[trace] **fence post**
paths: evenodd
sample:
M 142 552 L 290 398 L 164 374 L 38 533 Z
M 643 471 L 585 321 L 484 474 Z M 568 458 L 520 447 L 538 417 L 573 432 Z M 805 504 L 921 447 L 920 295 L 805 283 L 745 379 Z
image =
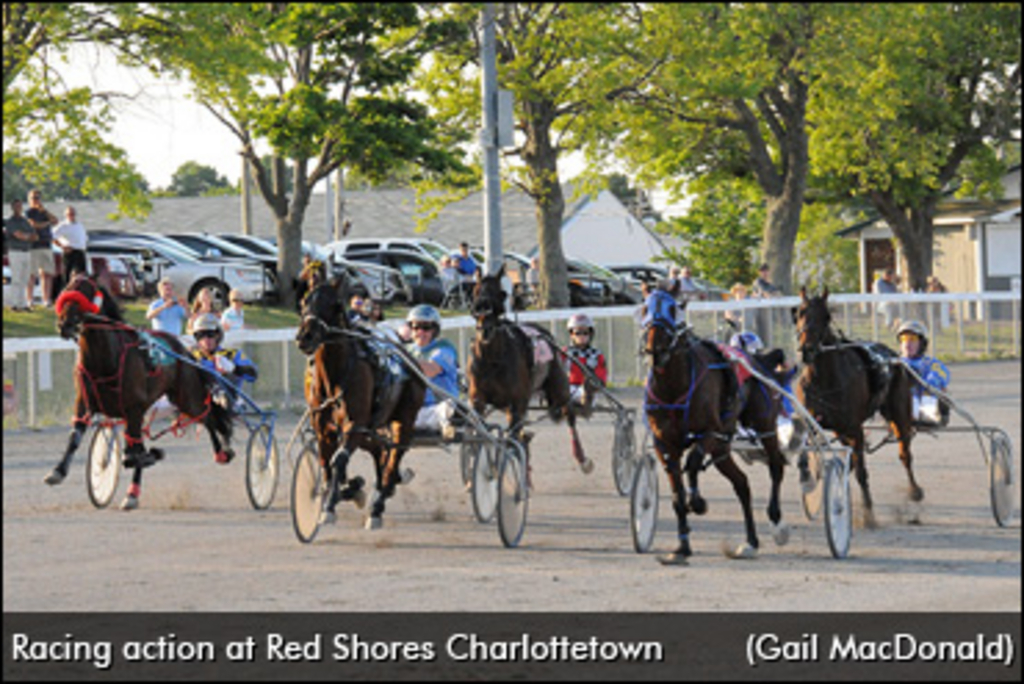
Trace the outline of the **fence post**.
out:
M 930 332 L 932 340 L 936 342 L 934 349 L 932 349 L 932 355 L 935 356 L 938 352 L 938 344 L 937 344 L 939 337 L 937 329 L 935 325 L 935 310 L 933 304 L 927 304 L 928 318 L 928 328 Z
M 613 321 L 610 317 L 606 317 L 606 326 L 608 341 L 607 345 L 608 353 L 606 358 L 609 365 L 608 383 L 610 384 L 614 382 L 615 357 L 614 342 L 614 336 L 612 333 L 612 327 Z
M 991 310 L 988 300 L 982 300 L 981 302 L 982 310 L 985 321 L 985 352 L 986 356 L 991 355 Z
M 1013 355 L 1020 356 L 1020 339 L 1018 327 L 1020 319 L 1019 315 L 1020 299 L 1016 299 L 1011 302 L 1012 318 Z
M 872 328 L 872 340 L 878 342 L 878 307 L 879 303 L 877 301 L 873 301 L 870 305 Z
M 963 329 L 964 313 L 964 300 L 957 300 L 957 326 L 958 348 L 958 353 L 963 356 L 964 353 L 964 333 Z
M 843 302 L 844 320 L 844 332 L 848 335 L 853 335 L 851 328 L 850 308 L 848 302 Z
M 291 403 L 290 398 L 290 384 L 289 357 L 288 353 L 289 349 L 289 345 L 287 340 L 281 340 L 282 356 L 282 366 L 283 378 L 284 400 L 283 408 L 289 408 Z
M 27 378 L 28 390 L 28 426 L 33 429 L 36 425 L 36 373 L 35 354 L 30 349 L 27 353 L 28 359 L 28 374 Z

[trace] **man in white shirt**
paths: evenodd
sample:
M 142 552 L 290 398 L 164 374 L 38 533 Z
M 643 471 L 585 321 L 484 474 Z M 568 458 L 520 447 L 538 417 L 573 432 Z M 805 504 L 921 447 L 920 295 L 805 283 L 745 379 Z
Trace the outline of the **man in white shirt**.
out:
M 87 233 L 83 225 L 77 221 L 76 212 L 73 206 L 68 206 L 65 211 L 65 220 L 56 227 L 53 232 L 53 241 L 63 250 L 63 273 L 65 285 L 70 281 L 75 272 L 87 273 L 86 255 Z

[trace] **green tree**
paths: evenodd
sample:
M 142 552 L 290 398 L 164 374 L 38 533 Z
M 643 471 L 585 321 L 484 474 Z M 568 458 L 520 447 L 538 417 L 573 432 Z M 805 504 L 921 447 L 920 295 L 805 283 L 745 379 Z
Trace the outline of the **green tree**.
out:
M 642 65 L 653 74 L 625 98 L 615 118 L 609 120 L 606 140 L 594 139 L 599 148 L 610 145 L 636 169 L 645 181 L 669 180 L 676 191 L 692 178 L 707 176 L 720 179 L 737 177 L 755 179 L 763 194 L 766 207 L 761 259 L 770 265 L 772 281 L 788 292 L 791 288 L 792 258 L 806 192 L 809 163 L 807 112 L 810 92 L 818 74 L 817 55 L 830 49 L 830 37 L 837 28 L 830 5 L 796 3 L 780 4 L 661 4 L 637 5 L 636 20 L 643 33 L 635 42 L 612 43 L 623 59 Z
M 621 20 L 628 6 L 603 3 L 501 3 L 495 17 L 499 88 L 513 91 L 517 137 L 515 148 L 503 150 L 503 179 L 517 186 L 535 201 L 541 266 L 541 305 L 547 307 L 564 307 L 569 305 L 568 279 L 560 232 L 564 220 L 565 202 L 557 163 L 561 156 L 583 147 L 592 129 L 591 123 L 634 77 L 627 63 L 609 64 L 603 44 L 613 40 L 629 41 L 630 25 Z M 480 36 L 475 34 L 472 39 L 435 55 L 420 84 L 432 105 L 452 129 L 477 130 L 480 119 Z M 450 18 L 479 29 L 479 5 L 446 5 Z M 590 191 L 598 188 L 599 178 L 592 181 Z
M 793 280 L 796 286 L 805 286 L 811 291 L 819 291 L 827 286 L 831 292 L 857 292 L 859 288 L 858 246 L 855 240 L 838 237 L 835 233 L 850 223 L 850 218 L 840 205 L 832 205 L 821 203 L 812 203 L 805 206 L 801 219 L 801 225 L 795 249 Z
M 181 165 L 172 176 L 171 184 L 168 189 L 173 195 L 183 197 L 195 197 L 212 194 L 224 194 L 225 190 L 231 191 L 231 185 L 226 177 L 219 175 L 214 167 L 199 164 L 193 161 L 188 161 Z
M 759 188 L 751 181 L 736 179 L 697 188 L 698 193 L 686 216 L 672 219 L 659 227 L 659 232 L 677 235 L 686 241 L 685 250 L 668 249 L 666 257 L 681 265 L 689 265 L 695 275 L 714 281 L 728 287 L 737 282 L 750 284 L 756 276 L 757 251 L 764 221 L 764 205 Z
M 923 290 L 932 271 L 935 209 L 944 192 L 959 181 L 959 193 L 992 198 L 1001 191 L 1000 180 L 1006 167 L 995 151 L 1005 141 L 1020 137 L 1021 6 L 1009 3 L 933 4 L 870 4 L 844 8 L 846 29 L 829 63 L 842 54 L 842 68 L 824 70 L 817 92 L 812 140 L 814 171 L 821 185 L 840 196 L 864 198 L 881 214 L 899 241 L 907 263 L 910 288 Z
M 242 156 L 250 162 L 256 187 L 273 212 L 277 225 L 280 273 L 298 273 L 303 221 L 313 187 L 342 165 L 376 179 L 384 178 L 398 164 L 409 160 L 426 172 L 439 174 L 461 168 L 458 157 L 439 143 L 440 133 L 423 105 L 408 97 L 410 76 L 423 57 L 457 28 L 449 23 L 428 21 L 416 4 L 345 3 L 341 4 L 272 3 L 268 4 L 156 5 L 162 19 L 179 30 L 172 40 L 152 44 L 156 61 L 163 67 L 188 77 L 197 97 L 239 140 Z M 255 151 L 256 140 L 265 140 L 272 150 L 272 162 L 266 165 Z M 286 303 L 294 300 L 291 279 L 281 278 Z M 285 160 L 293 173 L 293 181 L 286 185 Z
M 110 141 L 114 117 L 111 106 L 112 93 L 96 94 L 89 88 L 68 88 L 61 77 L 61 60 L 67 59 L 68 50 L 75 44 L 96 43 L 111 47 L 128 60 L 134 56 L 139 36 L 161 29 L 149 24 L 146 9 L 135 3 L 3 3 L 4 51 L 4 160 L 14 162 L 40 187 L 48 183 L 70 188 L 83 197 L 116 197 L 120 211 L 140 218 L 150 210 L 143 178 L 128 160 L 125 151 Z

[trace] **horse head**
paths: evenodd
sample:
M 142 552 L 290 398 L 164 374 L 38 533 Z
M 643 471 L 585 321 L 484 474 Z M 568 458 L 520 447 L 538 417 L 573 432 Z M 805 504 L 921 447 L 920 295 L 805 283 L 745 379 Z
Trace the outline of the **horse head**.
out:
M 296 341 L 299 348 L 305 355 L 311 355 L 324 343 L 331 332 L 340 328 L 348 328 L 348 317 L 345 305 L 336 282 L 320 284 L 306 296 L 302 308 L 302 319 L 296 335 Z
M 496 274 L 478 278 L 473 290 L 473 299 L 471 307 L 471 312 L 477 322 L 477 330 L 487 337 L 496 326 L 506 310 L 505 305 L 507 294 L 501 286 L 501 280 L 504 275 L 504 265 Z
M 654 370 L 662 371 L 669 361 L 676 342 L 680 337 L 676 322 L 676 311 L 679 304 L 665 289 L 657 288 L 650 293 L 645 301 L 642 324 L 643 332 L 643 352 Z
M 67 285 L 55 302 L 55 311 L 57 315 L 57 329 L 61 337 L 69 340 L 78 338 L 88 317 L 93 316 L 102 316 L 115 321 L 122 321 L 121 315 L 115 300 L 105 289 L 85 274 L 79 273 Z
M 829 310 L 827 300 L 829 292 L 826 286 L 820 296 L 807 297 L 806 287 L 800 289 L 801 303 L 793 312 L 793 317 L 796 328 L 798 346 L 804 364 L 812 364 L 816 356 L 821 350 L 822 344 L 830 339 L 831 314 Z

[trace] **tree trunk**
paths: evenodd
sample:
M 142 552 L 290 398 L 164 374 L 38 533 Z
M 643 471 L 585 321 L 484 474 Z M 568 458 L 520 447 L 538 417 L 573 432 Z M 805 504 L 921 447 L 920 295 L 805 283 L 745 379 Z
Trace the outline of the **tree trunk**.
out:
M 567 308 L 570 304 L 567 270 L 561 239 L 561 230 L 564 214 L 565 204 L 557 169 L 557 151 L 551 143 L 550 130 L 554 107 L 549 103 L 525 102 L 527 142 L 524 147 L 523 157 L 529 170 L 530 184 L 530 193 L 536 203 L 541 279 L 541 291 L 539 300 L 543 308 Z
M 933 267 L 934 229 L 933 220 L 937 198 L 925 199 L 919 207 L 903 207 L 898 205 L 891 192 L 874 191 L 869 195 L 873 205 L 885 219 L 900 244 L 907 269 L 905 290 L 923 292 L 927 290 L 927 280 L 931 276 Z

